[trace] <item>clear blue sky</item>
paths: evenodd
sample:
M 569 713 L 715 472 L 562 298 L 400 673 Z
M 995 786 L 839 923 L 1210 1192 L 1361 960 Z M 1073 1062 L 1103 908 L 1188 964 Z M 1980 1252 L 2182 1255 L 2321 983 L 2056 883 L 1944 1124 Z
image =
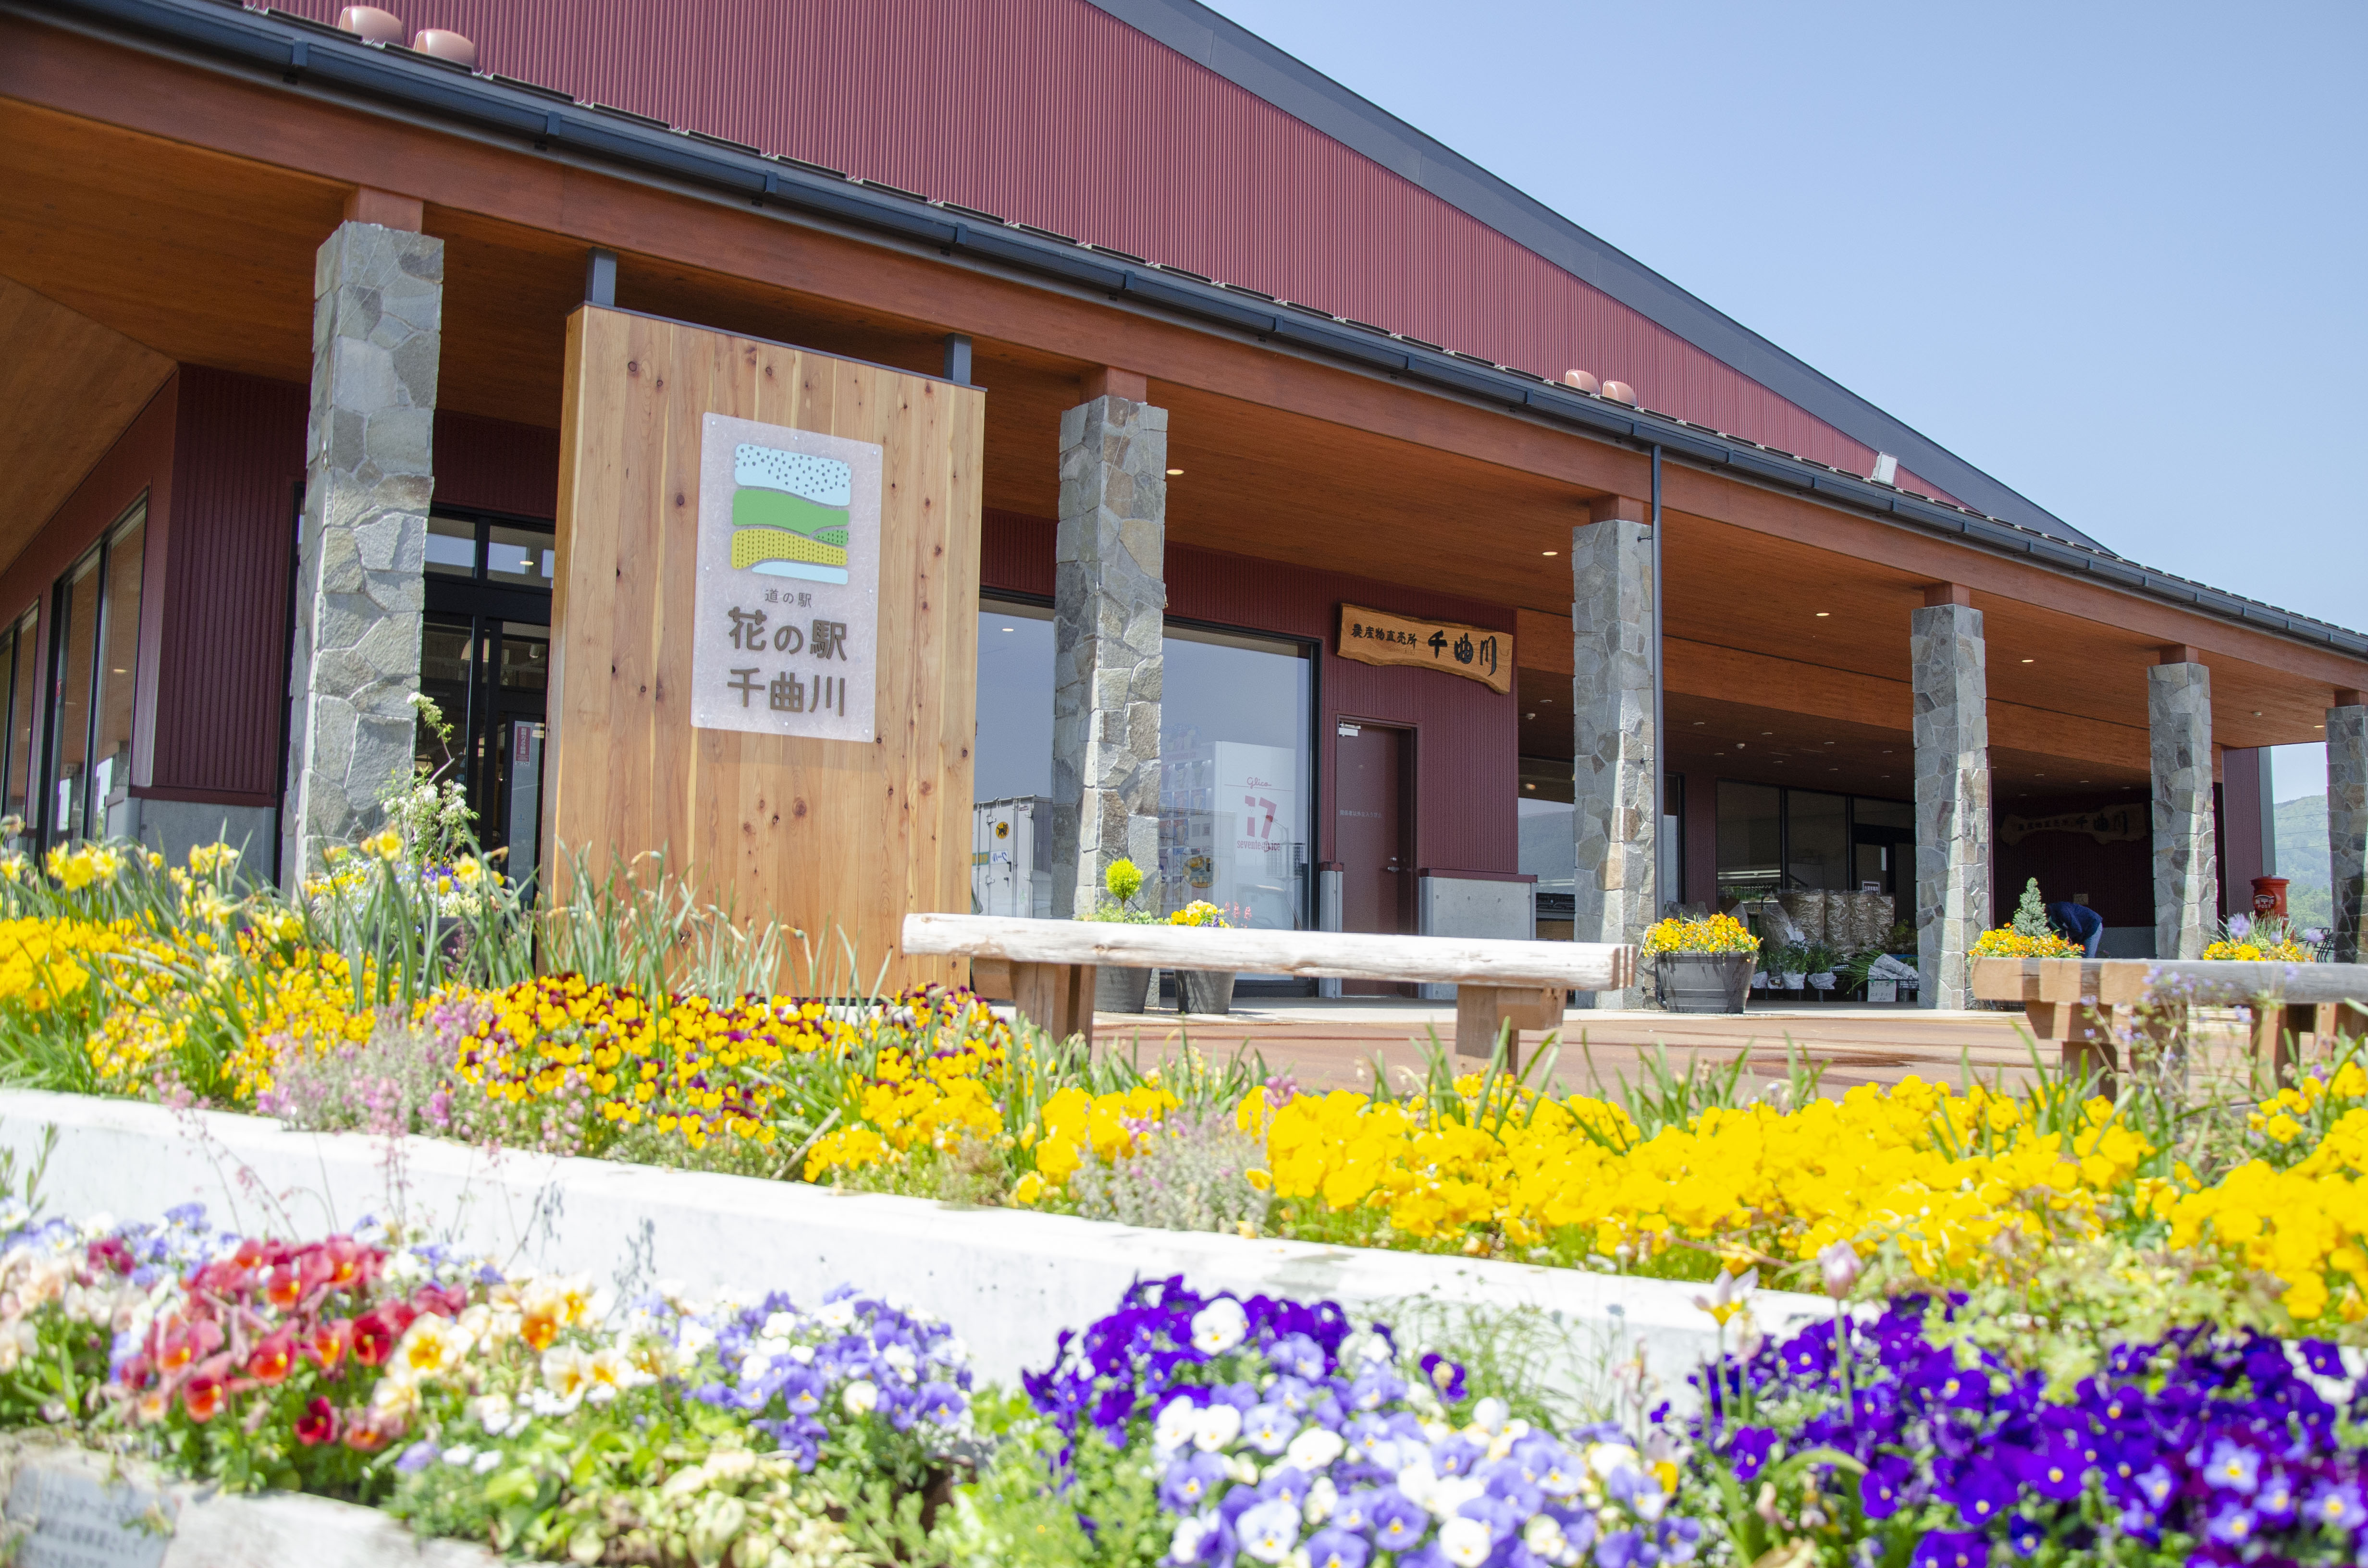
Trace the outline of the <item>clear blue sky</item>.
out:
M 1395 0 L 1212 0 L 1216 9 L 1523 189 L 2130 558 L 2359 630 L 2368 619 L 2368 4 L 1897 6 L 1570 0 L 1452 6 Z M 2280 796 L 2322 787 L 2307 767 L 2281 766 Z

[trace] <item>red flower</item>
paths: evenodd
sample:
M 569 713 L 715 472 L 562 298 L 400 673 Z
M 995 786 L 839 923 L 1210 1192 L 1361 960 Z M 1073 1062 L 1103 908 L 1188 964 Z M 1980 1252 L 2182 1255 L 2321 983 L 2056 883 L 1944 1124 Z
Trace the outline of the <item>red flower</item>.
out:
M 301 1274 L 283 1265 L 270 1275 L 265 1288 L 265 1299 L 273 1307 L 285 1311 L 294 1307 L 303 1293 L 304 1282 Z
M 184 1407 L 191 1419 L 201 1424 L 211 1419 L 221 1408 L 226 1391 L 222 1369 L 210 1360 L 188 1380 L 181 1391 Z
M 292 1335 L 284 1329 L 269 1335 L 256 1346 L 247 1363 L 247 1372 L 266 1385 L 276 1385 L 287 1377 L 294 1363 L 295 1348 Z
M 309 1447 L 333 1441 L 337 1437 L 340 1425 L 337 1411 L 324 1396 L 314 1396 L 294 1424 L 294 1434 L 300 1443 Z
M 219 1325 L 210 1320 L 201 1320 L 196 1323 L 175 1328 L 164 1335 L 157 1360 L 161 1369 L 169 1374 L 200 1358 L 212 1354 L 222 1343 L 222 1334 Z
M 89 1244 L 86 1256 L 91 1264 L 102 1265 L 117 1275 L 129 1274 L 135 1266 L 135 1261 L 128 1246 L 120 1238 L 108 1237 Z
M 399 1301 L 389 1301 L 354 1320 L 352 1330 L 352 1347 L 355 1358 L 361 1365 L 375 1367 L 382 1364 L 392 1353 L 394 1346 L 417 1313 L 406 1304 Z
M 347 1446 L 359 1451 L 367 1452 L 374 1451 L 385 1445 L 390 1436 L 365 1418 L 355 1422 L 345 1431 L 344 1439 Z
M 430 1284 L 421 1287 L 413 1298 L 413 1303 L 421 1313 L 439 1315 L 456 1319 L 468 1303 L 467 1291 L 458 1288 L 444 1288 Z
M 354 1325 L 350 1320 L 340 1319 L 323 1325 L 313 1333 L 305 1344 L 305 1352 L 325 1371 L 333 1371 L 351 1346 Z

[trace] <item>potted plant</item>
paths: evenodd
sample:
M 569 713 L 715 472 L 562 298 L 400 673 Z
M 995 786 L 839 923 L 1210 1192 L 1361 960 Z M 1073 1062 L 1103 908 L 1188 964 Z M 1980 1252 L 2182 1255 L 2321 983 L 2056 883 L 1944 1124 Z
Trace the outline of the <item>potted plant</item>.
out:
M 1661 1006 L 1673 1013 L 1743 1013 L 1760 939 L 1732 915 L 1719 914 L 1698 919 L 1668 918 L 1656 923 L 1645 933 L 1645 952 L 1654 960 Z
M 1178 1013 L 1220 1016 L 1228 1013 L 1237 973 L 1228 971 L 1179 969 L 1176 971 L 1178 985 Z M 1228 925 L 1220 907 L 1198 899 L 1167 917 L 1170 926 L 1224 928 Z
M 1133 907 L 1144 881 L 1142 871 L 1129 859 L 1121 858 L 1110 863 L 1102 879 L 1107 897 L 1096 905 L 1095 919 L 1101 922 L 1146 925 L 1158 923 L 1151 913 Z M 1153 971 L 1151 967 L 1102 966 L 1096 969 L 1096 1011 L 1140 1014 L 1145 1010 Z
M 2226 921 L 2219 937 L 2203 949 L 2204 960 L 2304 963 L 2318 961 L 2317 947 L 2307 933 L 2297 931 L 2285 917 L 2271 915 L 2251 918 L 2237 913 Z
M 1836 999 L 1837 977 L 1835 971 L 1841 960 L 1839 951 L 1828 943 L 1821 940 L 1808 944 L 1804 949 L 1801 960 L 1804 971 L 1804 978 L 1808 990 L 1818 1001 L 1830 1001 Z
M 1779 945 L 1760 955 L 1770 974 L 1770 990 L 1783 993 L 1788 999 L 1798 999 L 1803 994 L 1805 982 L 1804 950 L 1796 945 Z

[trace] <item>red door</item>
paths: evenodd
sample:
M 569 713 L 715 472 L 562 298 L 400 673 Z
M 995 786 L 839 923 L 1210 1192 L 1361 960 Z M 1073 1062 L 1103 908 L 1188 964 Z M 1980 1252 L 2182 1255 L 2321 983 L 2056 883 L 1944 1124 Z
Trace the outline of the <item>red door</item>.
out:
M 1414 929 L 1415 876 L 1410 842 L 1406 779 L 1412 747 L 1409 732 L 1383 726 L 1341 724 L 1336 742 L 1336 852 L 1342 868 L 1342 927 L 1348 931 L 1408 935 Z M 1343 981 L 1343 994 L 1411 995 L 1411 987 L 1375 982 Z

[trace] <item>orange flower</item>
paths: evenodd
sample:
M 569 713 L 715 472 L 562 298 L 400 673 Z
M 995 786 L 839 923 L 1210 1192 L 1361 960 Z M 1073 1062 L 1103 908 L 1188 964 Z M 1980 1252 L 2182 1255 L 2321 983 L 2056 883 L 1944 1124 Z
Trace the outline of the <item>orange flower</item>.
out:
M 248 1373 L 266 1385 L 276 1385 L 286 1378 L 293 1366 L 295 1351 L 292 1336 L 284 1329 L 268 1336 L 257 1345 L 247 1362 Z
M 203 1424 L 220 1410 L 226 1392 L 224 1380 L 213 1362 L 209 1362 L 192 1376 L 182 1388 L 183 1406 L 192 1420 Z
M 335 1370 L 349 1347 L 352 1332 L 351 1321 L 341 1319 L 322 1326 L 312 1335 L 305 1347 L 307 1353 L 324 1371 Z

